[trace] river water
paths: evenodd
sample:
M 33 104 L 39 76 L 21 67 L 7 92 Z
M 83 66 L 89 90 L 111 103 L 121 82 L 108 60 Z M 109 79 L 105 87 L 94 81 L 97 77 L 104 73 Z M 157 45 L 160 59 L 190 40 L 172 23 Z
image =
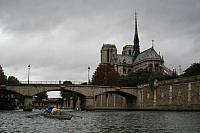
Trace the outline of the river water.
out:
M 200 112 L 182 112 L 148 111 L 118 111 L 120 112 L 114 111 L 104 111 L 100 112 L 94 111 L 85 111 L 69 112 L 80 117 L 74 117 L 70 120 L 61 120 L 44 118 L 43 116 L 37 116 L 33 118 L 27 118 L 26 116 L 34 114 L 40 113 L 44 110 L 35 110 L 31 112 L 24 112 L 19 110 L 17 111 L 0 111 L 0 133 L 77 133 L 86 133 L 90 132 L 95 133 L 100 133 L 98 132 L 107 133 L 109 132 L 114 133 L 200 133 Z

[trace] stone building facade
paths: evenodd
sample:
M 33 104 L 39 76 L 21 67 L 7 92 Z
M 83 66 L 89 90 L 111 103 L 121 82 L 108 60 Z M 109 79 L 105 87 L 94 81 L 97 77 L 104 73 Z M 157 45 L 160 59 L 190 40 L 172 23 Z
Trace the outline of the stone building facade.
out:
M 126 75 L 130 73 L 130 72 L 134 72 L 140 69 L 146 69 L 150 71 L 159 71 L 164 73 L 165 74 L 171 75 L 172 73 L 172 71 L 168 69 L 168 68 L 164 66 L 164 60 L 156 51 L 153 46 L 153 39 L 152 42 L 152 47 L 142 52 L 140 52 L 139 38 L 138 34 L 137 21 L 137 17 L 135 13 L 135 32 L 134 36 L 133 45 L 126 45 L 123 47 L 122 54 L 117 54 L 117 49 L 115 45 L 113 44 L 103 44 L 102 48 L 101 49 L 101 63 L 106 64 L 106 63 L 110 63 L 114 65 L 116 72 L 117 70 L 120 75 Z

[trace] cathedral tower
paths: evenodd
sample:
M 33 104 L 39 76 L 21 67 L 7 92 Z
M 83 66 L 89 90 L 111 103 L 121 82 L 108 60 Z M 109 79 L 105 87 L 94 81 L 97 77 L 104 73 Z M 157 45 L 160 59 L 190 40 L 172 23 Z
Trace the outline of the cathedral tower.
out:
M 133 51 L 134 51 L 133 45 L 125 45 L 123 48 L 122 55 L 133 55 Z
M 117 49 L 115 45 L 113 44 L 103 44 L 101 51 L 101 63 L 111 63 L 111 64 L 115 63 L 115 62 L 117 58 Z

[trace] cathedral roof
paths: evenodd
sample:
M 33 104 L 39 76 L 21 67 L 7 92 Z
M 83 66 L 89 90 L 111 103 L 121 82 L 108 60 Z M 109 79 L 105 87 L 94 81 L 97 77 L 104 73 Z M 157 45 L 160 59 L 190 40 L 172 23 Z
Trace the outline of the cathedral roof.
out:
M 152 47 L 148 49 L 139 54 L 135 60 L 134 63 L 138 63 L 145 60 L 162 60 L 161 56 L 157 54 L 157 53 L 154 49 L 153 47 Z
M 119 54 L 118 56 L 117 54 L 118 63 L 121 64 L 132 64 L 133 62 L 132 58 L 133 60 L 133 56 L 129 55 L 123 55 Z

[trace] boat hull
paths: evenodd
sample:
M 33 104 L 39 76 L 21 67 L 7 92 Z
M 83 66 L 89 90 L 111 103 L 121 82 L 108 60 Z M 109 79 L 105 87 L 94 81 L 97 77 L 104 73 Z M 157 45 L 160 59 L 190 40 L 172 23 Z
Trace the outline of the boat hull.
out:
M 68 113 L 57 115 L 53 115 L 48 113 L 44 113 L 41 115 L 47 118 L 52 118 L 62 120 L 71 120 L 72 116 L 71 114 L 66 114 Z

